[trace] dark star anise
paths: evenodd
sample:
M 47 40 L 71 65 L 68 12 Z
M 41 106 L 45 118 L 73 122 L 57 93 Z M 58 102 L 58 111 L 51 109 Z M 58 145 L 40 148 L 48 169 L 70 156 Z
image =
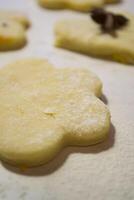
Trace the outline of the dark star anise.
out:
M 90 11 L 91 17 L 96 23 L 100 25 L 102 30 L 106 33 L 110 33 L 110 34 L 123 27 L 127 25 L 129 21 L 126 17 L 122 15 L 116 14 L 106 11 L 105 10 L 100 8 L 96 8 L 95 10 L 94 8 L 91 12 Z

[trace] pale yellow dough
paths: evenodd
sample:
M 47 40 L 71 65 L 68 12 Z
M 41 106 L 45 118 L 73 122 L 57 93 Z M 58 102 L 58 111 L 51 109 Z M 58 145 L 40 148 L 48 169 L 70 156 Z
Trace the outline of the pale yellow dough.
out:
M 37 0 L 41 6 L 51 9 L 62 9 L 66 8 L 80 11 L 86 12 L 95 7 L 102 7 L 104 4 L 113 3 L 119 2 L 121 0 Z
M 18 11 L 0 10 L 0 19 L 4 19 L 2 20 L 7 19 L 13 20 L 21 24 L 26 28 L 30 26 L 30 23 L 27 17 L 28 16 L 23 15 L 25 14 Z
M 110 114 L 105 104 L 97 98 L 100 97 L 102 89 L 102 84 L 98 77 L 87 69 L 81 68 L 69 68 L 57 69 L 55 68 L 45 60 L 32 59 L 30 60 L 19 61 L 9 65 L 0 70 L 0 159 L 12 164 L 20 166 L 36 166 L 47 162 L 53 158 L 63 147 L 70 145 L 78 145 L 82 146 L 95 144 L 104 140 L 108 134 L 110 126 Z
M 79 52 L 93 56 L 116 61 L 128 64 L 134 64 L 134 16 L 126 13 L 123 15 L 126 16 L 129 20 L 129 21 L 128 25 L 119 30 L 116 31 L 116 37 L 113 36 L 102 32 L 99 25 L 95 23 L 92 19 L 88 18 L 67 19 L 57 22 L 57 23 L 55 27 L 55 46 L 60 47 Z
M 0 10 L 0 51 L 5 51 L 17 49 L 23 47 L 26 43 L 26 28 L 30 27 L 29 26 L 29 20 L 22 14 L 18 12 L 10 11 L 4 11 Z

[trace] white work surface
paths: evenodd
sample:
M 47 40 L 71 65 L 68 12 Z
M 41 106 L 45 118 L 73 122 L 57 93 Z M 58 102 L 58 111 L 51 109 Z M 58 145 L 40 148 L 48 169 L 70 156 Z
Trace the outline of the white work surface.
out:
M 104 95 L 103 99 L 107 103 L 112 115 L 112 124 L 109 139 L 101 144 L 90 147 L 83 148 L 73 147 L 69 147 L 65 149 L 50 163 L 41 167 L 24 171 L 20 171 L 20 170 L 2 163 L 0 165 L 0 200 L 134 200 L 134 67 L 97 59 L 60 49 L 53 48 L 53 26 L 56 20 L 61 19 L 64 17 L 70 17 L 84 15 L 77 12 L 61 10 L 63 11 L 53 11 L 44 9 L 39 7 L 34 0 L 0 0 L 0 8 L 14 9 L 23 11 L 28 15 L 32 25 L 28 32 L 28 45 L 22 50 L 0 53 L 0 68 L 4 64 L 20 58 L 33 57 L 40 57 L 48 59 L 57 66 L 87 66 L 101 78 L 104 84 Z M 114 5 L 113 7 L 134 12 L 134 0 L 124 0 L 124 2 L 118 5 Z

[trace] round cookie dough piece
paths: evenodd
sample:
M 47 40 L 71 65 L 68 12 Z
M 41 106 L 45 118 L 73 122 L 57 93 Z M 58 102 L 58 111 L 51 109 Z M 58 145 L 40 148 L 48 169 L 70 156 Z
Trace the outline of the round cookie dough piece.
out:
M 110 115 L 107 107 L 95 96 L 100 90 L 99 78 L 98 80 L 92 72 L 87 73 L 83 72 L 84 68 L 80 68 L 77 73 L 77 69 L 57 69 L 55 68 L 45 60 L 32 59 L 30 60 L 18 61 L 0 70 L 0 130 L 0 159 L 14 165 L 23 166 L 36 166 L 47 162 L 53 158 L 63 147 L 70 145 L 79 145 L 83 146 L 97 143 L 103 141 L 108 135 L 110 124 Z M 96 84 L 96 87 L 89 86 L 88 84 L 92 84 Z M 77 80 L 74 81 L 74 71 Z M 65 79 L 61 79 L 62 75 Z
M 7 20 L 5 19 L 9 19 L 17 22 L 21 24 L 26 28 L 28 28 L 30 25 L 30 23 L 27 17 L 22 13 L 18 11 L 12 11 L 0 10 L 0 19 Z
M 23 26 L 17 22 L 9 19 L 5 20 L 7 19 L 1 19 L 0 17 L 0 51 L 4 51 L 17 49 L 23 47 L 26 43 L 26 39 L 25 30 Z
M 62 9 L 66 8 L 80 11 L 87 12 L 91 9 L 97 7 L 101 7 L 105 4 L 110 3 L 114 3 L 120 1 L 118 0 L 38 0 L 39 4 L 44 7 L 51 9 Z

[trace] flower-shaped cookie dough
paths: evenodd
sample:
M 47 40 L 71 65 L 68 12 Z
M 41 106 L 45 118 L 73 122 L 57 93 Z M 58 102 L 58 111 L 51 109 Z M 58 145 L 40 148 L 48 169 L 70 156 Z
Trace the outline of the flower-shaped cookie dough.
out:
M 66 8 L 80 11 L 87 12 L 91 9 L 95 7 L 101 7 L 106 4 L 111 3 L 115 3 L 121 1 L 119 0 L 37 0 L 41 6 L 51 9 L 64 9 Z
M 22 166 L 36 166 L 47 162 L 53 158 L 63 147 L 70 145 L 78 145 L 82 146 L 95 144 L 104 140 L 108 135 L 110 124 L 110 114 L 105 104 L 98 98 L 101 94 L 102 85 L 98 77 L 87 69 L 75 68 L 65 68 L 59 69 L 55 68 L 45 60 L 32 59 L 30 60 L 18 61 L 0 70 L 0 128 L 0 159 L 15 165 Z
M 25 45 L 27 40 L 26 37 L 26 30 L 29 26 L 29 22 L 27 18 L 22 14 L 18 12 L 10 11 L 2 11 L 1 9 L 0 14 L 0 51 L 5 51 L 17 49 L 21 48 Z

